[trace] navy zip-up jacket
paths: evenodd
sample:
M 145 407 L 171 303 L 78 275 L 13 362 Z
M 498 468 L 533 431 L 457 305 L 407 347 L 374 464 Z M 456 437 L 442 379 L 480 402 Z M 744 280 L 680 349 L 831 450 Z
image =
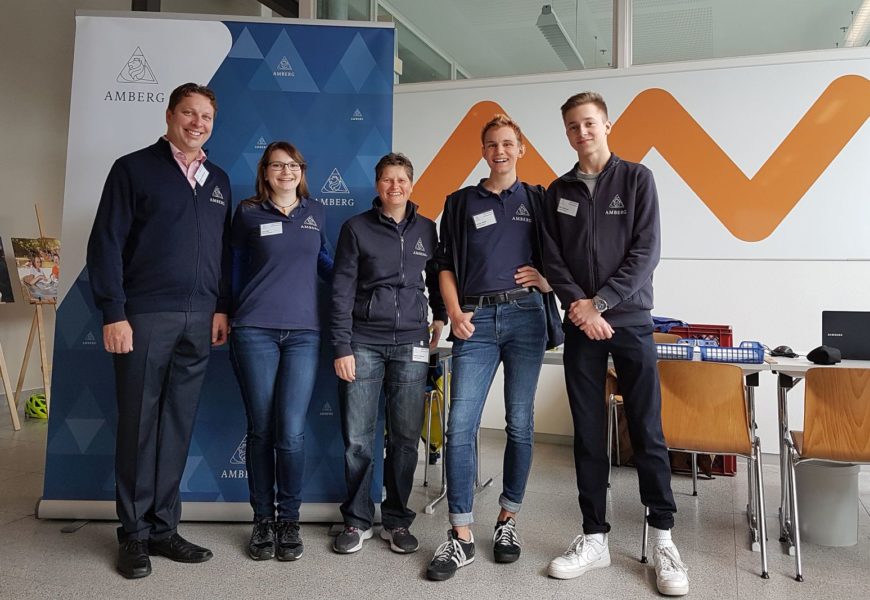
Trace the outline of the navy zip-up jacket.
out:
M 88 243 L 87 262 L 91 287 L 97 307 L 102 311 L 104 325 L 125 320 L 128 315 L 155 312 L 182 312 L 195 311 L 228 313 L 230 306 L 231 260 L 229 237 L 231 217 L 231 190 L 228 177 L 218 166 L 207 160 L 202 164 L 209 172 L 203 186 L 198 183 L 193 189 L 173 157 L 167 140 L 161 138 L 155 144 L 120 158 L 113 165 L 107 178 Z
M 400 226 L 382 213 L 380 198 L 375 198 L 372 209 L 346 220 L 341 229 L 336 251 L 333 276 L 332 341 L 336 358 L 352 355 L 351 342 L 387 345 L 414 343 L 428 340 L 428 313 L 424 291 L 424 276 L 434 320 L 446 321 L 447 317 L 440 291 L 434 259 L 437 243 L 436 227 L 432 220 L 417 214 L 416 205 L 409 201 L 405 222 Z
M 609 309 L 602 314 L 611 326 L 634 326 L 652 323 L 650 312 L 653 307 L 653 272 L 660 259 L 660 223 L 657 192 L 651 171 L 641 164 L 624 161 L 613 154 L 597 178 L 593 196 L 589 194 L 588 187 L 576 175 L 577 165 L 569 172 L 552 182 L 547 191 L 544 254 L 545 276 L 566 309 L 575 300 L 599 296 L 607 302 Z

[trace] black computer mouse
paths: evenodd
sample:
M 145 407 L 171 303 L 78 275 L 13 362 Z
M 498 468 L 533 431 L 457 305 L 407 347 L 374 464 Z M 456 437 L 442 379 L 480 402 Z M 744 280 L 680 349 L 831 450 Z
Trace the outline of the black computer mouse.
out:
M 793 358 L 799 356 L 789 346 L 785 345 L 779 345 L 769 352 L 771 356 L 780 357 L 786 357 Z

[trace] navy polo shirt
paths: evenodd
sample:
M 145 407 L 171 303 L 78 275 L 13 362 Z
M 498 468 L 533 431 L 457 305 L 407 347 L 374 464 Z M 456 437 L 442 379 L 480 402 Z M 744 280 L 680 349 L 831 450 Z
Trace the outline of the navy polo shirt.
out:
M 529 199 L 524 187 L 519 180 L 500 194 L 495 194 L 484 188 L 483 179 L 477 187 L 468 189 L 467 195 L 463 200 L 466 204 L 467 255 L 466 259 L 467 271 L 464 289 L 465 296 L 480 296 L 519 288 L 514 278 L 517 268 L 532 264 L 534 228 Z
M 236 209 L 232 224 L 231 241 L 234 257 L 234 307 L 232 327 L 249 326 L 286 330 L 293 329 L 320 330 L 318 310 L 318 274 L 326 280 L 331 274 L 332 261 L 329 255 L 324 229 L 324 208 L 319 202 L 303 197 L 298 205 L 287 217 L 269 201 L 260 203 L 242 202 Z

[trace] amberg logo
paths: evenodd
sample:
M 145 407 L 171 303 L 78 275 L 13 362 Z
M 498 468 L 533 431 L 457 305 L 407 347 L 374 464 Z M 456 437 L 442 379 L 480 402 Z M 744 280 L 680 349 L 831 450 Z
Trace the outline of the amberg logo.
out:
M 137 46 L 135 50 L 121 70 L 116 79 L 118 83 L 158 84 L 158 82 L 151 68 L 140 47 Z
M 246 463 L 247 435 L 245 435 L 228 462 L 232 465 L 245 467 Z M 247 472 L 246 468 L 231 468 L 229 469 L 222 469 L 220 479 L 247 479 Z
M 283 56 L 273 74 L 276 77 L 295 77 L 295 73 L 290 62 L 286 56 Z
M 321 189 L 321 194 L 338 195 L 349 195 L 350 191 L 338 169 L 334 168 L 324 183 Z M 355 202 L 354 198 L 339 198 L 321 197 L 316 199 L 324 206 L 354 206 Z
M 654 147 L 725 227 L 738 239 L 749 242 L 760 241 L 771 235 L 870 116 L 870 81 L 859 75 L 847 75 L 834 79 L 754 176 L 749 179 L 674 97 L 665 90 L 655 88 L 646 90 L 637 95 L 614 124 L 609 140 L 610 149 L 626 160 L 638 162 Z M 431 218 L 438 217 L 445 196 L 461 186 L 480 161 L 479 131 L 492 114 L 507 112 L 494 101 L 482 101 L 472 106 L 423 173 L 415 187 L 415 197 L 421 199 L 421 213 Z M 548 185 L 557 175 L 527 139 L 526 153 L 519 165 L 522 180 Z
M 132 54 L 123 65 L 115 80 L 119 84 L 150 85 L 157 85 L 158 81 L 150 64 L 138 45 Z M 148 91 L 126 88 L 125 89 L 107 90 L 103 99 L 107 102 L 132 102 L 161 103 L 165 102 L 165 93 L 161 91 Z

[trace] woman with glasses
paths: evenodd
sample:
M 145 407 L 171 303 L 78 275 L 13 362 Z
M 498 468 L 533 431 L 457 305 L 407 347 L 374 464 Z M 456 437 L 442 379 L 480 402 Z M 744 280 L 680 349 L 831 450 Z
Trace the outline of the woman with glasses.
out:
M 286 141 L 271 142 L 258 163 L 255 196 L 241 202 L 235 212 L 232 228 L 234 306 L 231 335 L 231 357 L 247 412 L 247 441 L 246 462 L 251 504 L 254 510 L 254 525 L 247 552 L 252 559 L 292 561 L 302 557 L 303 546 L 298 524 L 304 466 L 304 433 L 308 407 L 316 380 L 320 340 L 320 323 L 318 315 L 318 277 L 331 278 L 332 262 L 325 235 L 324 206 L 309 198 L 302 153 Z

